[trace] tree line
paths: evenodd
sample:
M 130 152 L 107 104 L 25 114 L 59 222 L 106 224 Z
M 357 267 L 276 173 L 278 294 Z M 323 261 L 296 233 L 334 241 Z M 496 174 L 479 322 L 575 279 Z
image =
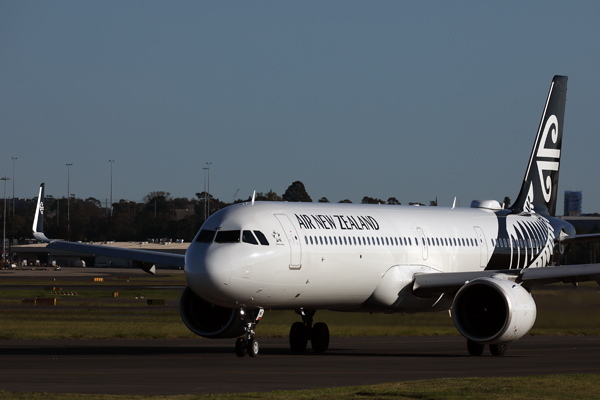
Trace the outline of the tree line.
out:
M 112 204 L 112 211 L 97 199 L 91 197 L 86 199 L 73 197 L 69 199 L 45 196 L 44 230 L 47 237 L 75 241 L 144 241 L 150 238 L 160 238 L 181 239 L 191 241 L 209 215 L 232 204 L 250 201 L 251 197 L 236 200 L 232 203 L 227 203 L 204 192 L 195 193 L 196 198 L 172 197 L 170 193 L 162 191 L 154 191 L 144 196 L 142 203 L 124 200 Z M 37 199 L 20 200 L 18 207 L 6 216 L 6 238 L 24 240 L 32 237 L 31 230 Z M 302 181 L 294 181 L 281 196 L 271 190 L 267 192 L 259 192 L 255 194 L 255 201 L 313 202 Z M 361 204 L 379 204 L 398 205 L 402 204 L 393 196 L 385 200 L 364 195 Z M 330 202 L 326 197 L 322 197 L 316 202 L 325 203 Z M 430 201 L 430 206 L 437 206 L 437 199 Z M 352 203 L 347 198 L 337 203 Z M 423 205 L 423 203 L 408 203 Z

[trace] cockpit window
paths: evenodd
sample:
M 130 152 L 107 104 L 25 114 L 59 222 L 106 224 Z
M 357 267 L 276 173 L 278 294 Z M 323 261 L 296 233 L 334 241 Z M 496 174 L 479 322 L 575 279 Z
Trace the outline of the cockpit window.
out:
M 265 245 L 268 246 L 269 244 L 268 240 L 262 232 L 257 230 L 253 230 L 254 233 L 258 239 L 261 245 Z
M 202 243 L 211 243 L 213 240 L 215 235 L 215 231 L 211 230 L 201 230 L 196 240 L 197 242 Z
M 248 230 L 244 230 L 242 233 L 242 242 L 247 243 L 253 244 L 254 245 L 258 245 L 258 242 L 252 232 Z
M 239 243 L 240 241 L 240 233 L 239 229 L 234 231 L 218 231 L 216 236 L 215 239 L 215 243 Z

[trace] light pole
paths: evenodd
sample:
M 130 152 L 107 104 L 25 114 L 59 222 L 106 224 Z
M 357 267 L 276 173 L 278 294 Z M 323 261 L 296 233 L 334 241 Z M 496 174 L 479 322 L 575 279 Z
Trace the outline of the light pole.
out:
M 68 193 L 67 197 L 68 213 L 67 212 L 68 217 L 67 221 L 67 225 L 68 235 L 67 233 L 68 238 L 66 239 L 69 239 L 70 227 L 70 167 L 74 164 L 70 163 L 65 164 L 68 168 Z
M 205 167 L 203 168 L 204 176 L 204 181 L 203 200 L 204 216 L 204 220 L 208 219 L 207 218 L 207 208 L 206 204 L 207 196 L 206 197 L 207 183 L 206 181 L 207 177 L 207 168 Z
M 6 236 L 5 232 L 6 224 L 6 181 L 11 179 L 9 178 L 5 176 L 6 177 L 0 178 L 0 180 L 4 180 L 4 208 L 3 229 L 3 245 L 2 260 L 4 266 L 5 258 L 5 254 Z
M 206 163 L 207 167 L 206 166 L 207 172 L 207 189 L 206 194 L 207 200 L 206 204 L 207 206 L 207 219 L 209 215 L 210 217 L 210 165 L 213 163 Z
M 112 218 L 113 212 L 113 199 L 112 195 L 113 185 L 112 187 L 113 183 L 112 177 L 113 179 L 112 170 L 114 160 L 109 160 L 111 168 L 111 183 L 110 198 L 111 202 L 110 213 L 111 218 Z
M 13 198 L 12 204 L 12 213 L 14 217 L 15 209 L 15 162 L 17 159 L 17 157 L 11 157 L 11 158 L 13 161 L 13 189 L 12 200 Z

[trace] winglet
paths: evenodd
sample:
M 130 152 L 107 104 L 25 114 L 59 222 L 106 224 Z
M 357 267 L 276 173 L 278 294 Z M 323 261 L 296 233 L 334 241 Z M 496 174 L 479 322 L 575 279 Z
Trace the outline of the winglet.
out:
M 32 230 L 33 235 L 36 240 L 49 243 L 51 240 L 46 237 L 43 232 L 43 224 L 44 202 L 44 195 L 45 183 L 41 183 L 39 190 L 38 199 L 33 223 Z

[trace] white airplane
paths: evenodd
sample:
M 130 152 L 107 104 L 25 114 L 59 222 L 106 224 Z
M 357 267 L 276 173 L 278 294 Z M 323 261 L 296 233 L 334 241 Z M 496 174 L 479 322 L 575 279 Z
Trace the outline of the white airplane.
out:
M 256 356 L 260 350 L 253 331 L 266 310 L 295 310 L 303 319 L 292 325 L 289 337 L 291 350 L 302 353 L 310 340 L 313 352 L 325 352 L 330 344 L 327 324 L 312 322 L 316 311 L 408 313 L 450 311 L 457 329 L 466 338 L 469 355 L 481 355 L 488 344 L 492 355 L 504 355 L 508 344 L 524 336 L 536 320 L 536 305 L 530 293 L 533 286 L 556 282 L 600 281 L 600 265 L 555 266 L 574 241 L 597 240 L 600 235 L 576 235 L 572 225 L 555 217 L 567 77 L 554 76 L 519 196 L 511 208 L 504 209 L 496 200 L 474 200 L 470 208 L 275 202 L 248 202 L 230 206 L 215 213 L 206 220 L 184 256 L 147 251 L 110 248 L 96 245 L 49 240 L 42 232 L 44 184 L 41 185 L 33 228 L 33 235 L 53 248 L 130 259 L 137 266 L 153 274 L 155 264 L 184 266 L 188 285 L 181 295 L 180 311 L 183 321 L 193 333 L 208 338 L 237 338 L 235 349 L 238 356 Z

